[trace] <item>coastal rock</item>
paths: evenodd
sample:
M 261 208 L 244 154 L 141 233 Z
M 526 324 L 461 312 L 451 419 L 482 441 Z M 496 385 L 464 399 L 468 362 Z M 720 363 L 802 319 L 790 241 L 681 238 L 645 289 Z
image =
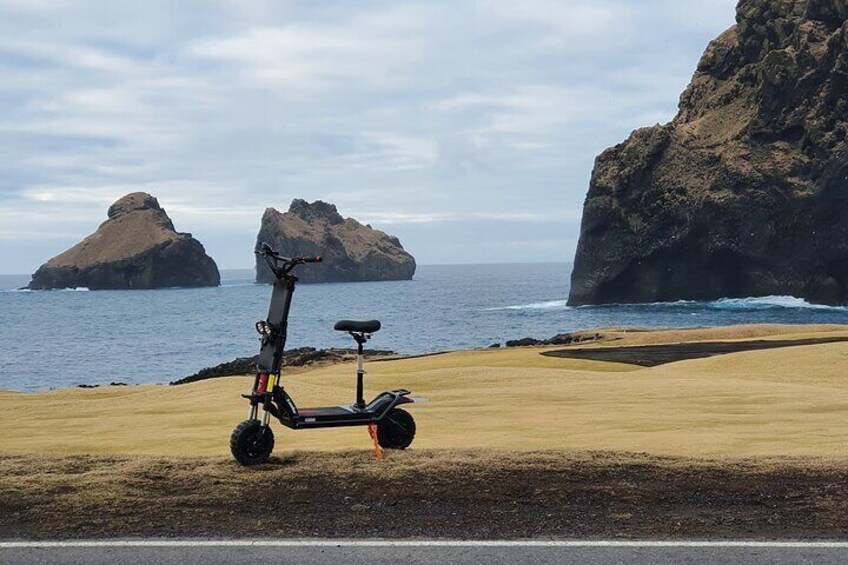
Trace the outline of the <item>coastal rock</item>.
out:
M 351 218 L 343 219 L 334 205 L 319 201 L 309 203 L 300 199 L 294 199 L 287 213 L 282 213 L 273 208 L 267 208 L 263 215 L 257 242 L 267 242 L 283 256 L 323 256 L 324 263 L 299 269 L 297 275 L 302 282 L 334 282 L 400 280 L 409 280 L 414 275 L 416 264 L 412 255 L 405 251 L 397 238 L 362 224 Z M 266 283 L 273 282 L 273 276 L 261 256 L 257 256 L 256 271 L 256 281 Z
M 214 261 L 206 254 L 202 245 L 188 233 L 177 233 L 170 219 L 154 197 L 141 191 L 126 195 L 114 203 L 108 210 L 108 218 L 95 232 L 73 247 L 48 261 L 37 270 L 28 286 L 31 289 L 45 289 L 86 287 L 92 290 L 107 289 L 145 289 L 169 287 L 191 287 L 216 286 L 221 282 L 218 269 Z
M 848 27 L 845 0 L 741 0 L 737 6 L 736 23 L 708 45 L 688 87 L 680 96 L 679 111 L 671 123 L 635 130 L 627 140 L 597 156 L 584 208 L 580 238 L 575 259 L 569 305 L 691 300 L 789 294 L 819 303 L 844 304 L 848 301 Z
M 313 347 L 302 347 L 284 351 L 282 367 L 297 367 L 332 364 L 352 361 L 356 359 L 356 349 L 340 348 L 317 349 Z M 179 385 L 214 378 L 255 373 L 258 356 L 238 357 L 231 361 L 202 369 L 196 373 L 170 383 L 170 385 Z M 388 350 L 376 350 L 372 349 L 365 352 L 365 357 L 370 360 L 391 358 L 397 356 L 395 352 Z
M 540 345 L 544 341 L 529 337 L 512 340 L 506 340 L 506 347 L 520 347 L 535 346 Z
M 609 339 L 606 335 L 596 332 L 587 332 L 577 332 L 561 333 L 547 339 L 539 339 L 528 337 L 506 341 L 506 347 L 548 346 L 551 345 L 567 345 L 590 342 L 605 341 Z

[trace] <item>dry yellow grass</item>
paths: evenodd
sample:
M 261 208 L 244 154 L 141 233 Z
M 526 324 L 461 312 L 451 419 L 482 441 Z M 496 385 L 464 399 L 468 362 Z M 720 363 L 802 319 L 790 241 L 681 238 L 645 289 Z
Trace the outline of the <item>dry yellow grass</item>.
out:
M 612 450 L 688 456 L 848 456 L 848 342 L 730 354 L 645 369 L 627 365 L 540 356 L 541 348 L 474 351 L 368 364 L 366 392 L 406 386 L 428 401 L 411 407 L 419 426 L 414 448 L 461 449 L 476 447 L 516 450 Z M 153 386 L 68 389 L 38 393 L 0 392 L 0 452 L 62 454 L 226 455 L 230 430 L 246 415 L 247 403 L 238 395 L 250 388 L 250 377 L 230 377 L 175 387 Z M 784 339 L 848 335 L 848 328 L 840 326 L 744 326 L 721 329 L 618 333 L 618 340 L 597 345 L 625 345 L 723 339 L 777 338 Z M 289 375 L 283 381 L 300 406 L 349 402 L 353 393 L 353 365 L 345 364 Z M 276 424 L 277 453 L 293 450 L 333 450 L 368 447 L 369 439 L 362 427 L 294 432 Z

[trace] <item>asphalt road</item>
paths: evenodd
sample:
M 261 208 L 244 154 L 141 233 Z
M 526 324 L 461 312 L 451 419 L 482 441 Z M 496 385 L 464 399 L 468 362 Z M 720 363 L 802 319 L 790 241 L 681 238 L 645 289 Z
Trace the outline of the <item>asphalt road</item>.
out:
M 501 563 L 546 564 L 578 563 L 585 565 L 605 564 L 670 565 L 691 563 L 796 565 L 801 564 L 848 564 L 848 543 L 742 542 L 616 542 L 575 541 L 561 542 L 409 542 L 285 541 L 247 542 L 135 540 L 131 542 L 12 543 L 0 542 L 0 564 L 116 564 L 209 565 L 252 562 L 272 563 L 359 564 L 477 563 L 489 565 Z

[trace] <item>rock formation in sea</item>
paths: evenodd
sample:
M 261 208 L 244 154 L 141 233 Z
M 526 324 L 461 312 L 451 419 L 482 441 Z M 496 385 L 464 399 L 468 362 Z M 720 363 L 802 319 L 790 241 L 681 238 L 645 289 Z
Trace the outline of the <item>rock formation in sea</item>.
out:
M 736 23 L 709 44 L 679 102 L 679 111 L 671 123 L 635 130 L 627 140 L 597 156 L 584 209 L 569 301 L 571 305 L 774 295 L 791 295 L 819 303 L 844 304 L 848 301 L 848 12 L 845 0 L 741 0 L 736 8 Z
M 319 201 L 309 203 L 300 199 L 294 199 L 287 213 L 282 213 L 273 208 L 267 208 L 263 215 L 256 243 L 267 242 L 283 256 L 320 256 L 324 259 L 323 263 L 298 268 L 297 275 L 302 282 L 334 282 L 400 280 L 407 280 L 413 277 L 416 266 L 414 258 L 403 248 L 398 238 L 362 224 L 351 218 L 342 218 L 334 205 Z M 256 282 L 273 282 L 273 277 L 261 256 L 257 256 Z
M 187 233 L 177 233 L 170 219 L 154 197 L 141 191 L 127 195 L 118 200 L 108 209 L 108 218 L 95 232 L 73 247 L 51 259 L 37 270 L 28 286 L 31 289 L 45 289 L 86 287 L 92 290 L 109 289 L 146 289 L 170 287 L 190 287 L 217 286 L 220 282 L 219 271 L 214 261 L 206 254 L 202 244 Z

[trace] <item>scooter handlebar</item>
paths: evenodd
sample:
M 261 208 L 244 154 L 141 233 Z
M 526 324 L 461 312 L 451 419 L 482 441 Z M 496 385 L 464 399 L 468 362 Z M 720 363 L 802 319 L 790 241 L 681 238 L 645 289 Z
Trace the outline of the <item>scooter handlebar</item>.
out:
M 254 252 L 257 254 L 268 256 L 276 258 L 281 258 L 279 254 L 266 242 L 261 242 L 257 247 L 257 248 Z
M 266 242 L 261 242 L 257 247 L 255 253 L 263 255 L 270 269 L 278 275 L 288 273 L 291 269 L 297 265 L 308 263 L 319 263 L 323 261 L 322 257 L 318 256 L 310 257 L 296 257 L 290 258 L 282 256 L 277 252 Z

